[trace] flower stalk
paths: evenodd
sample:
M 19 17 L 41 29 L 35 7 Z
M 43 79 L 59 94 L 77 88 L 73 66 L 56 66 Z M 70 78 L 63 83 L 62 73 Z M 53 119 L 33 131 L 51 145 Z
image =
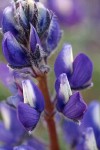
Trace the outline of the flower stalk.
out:
M 54 118 L 54 104 L 51 102 L 49 93 L 48 89 L 47 80 L 47 76 L 45 75 L 42 76 L 38 78 L 38 83 L 40 89 L 41 89 L 43 96 L 44 94 L 45 104 L 45 120 L 47 123 L 48 130 L 50 138 L 50 150 L 59 150 L 59 147 L 57 134 L 55 122 L 53 116 Z

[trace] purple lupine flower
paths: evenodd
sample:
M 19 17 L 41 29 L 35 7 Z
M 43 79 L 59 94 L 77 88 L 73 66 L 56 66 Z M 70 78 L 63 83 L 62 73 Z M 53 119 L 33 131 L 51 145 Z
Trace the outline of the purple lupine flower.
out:
M 62 113 L 68 118 L 73 120 L 77 122 L 81 119 L 82 119 L 83 116 L 86 110 L 86 105 L 80 93 L 79 92 L 75 92 L 73 95 L 67 78 L 67 77 L 65 73 L 61 74 L 57 79 L 55 85 L 55 87 L 57 95 L 57 110 Z
M 82 6 L 82 1 L 76 0 L 46 0 L 47 6 L 49 9 L 53 10 L 59 19 L 59 22 L 60 20 L 61 24 L 66 25 L 73 25 L 78 23 L 82 21 L 84 17 L 85 14 L 84 13 L 83 4 Z
M 32 81 L 28 80 L 26 80 L 22 81 L 23 92 L 24 102 L 25 103 L 21 102 L 18 105 L 18 116 L 19 120 L 27 131 L 32 131 L 34 129 L 38 122 L 42 111 L 44 110 L 44 99 L 41 92 L 38 88 Z
M 47 9 L 39 2 L 35 2 L 32 0 L 28 1 L 17 1 L 12 4 L 12 6 L 7 7 L 4 11 L 3 15 L 2 28 L 4 34 L 3 45 L 2 43 L 3 51 L 4 55 L 10 66 L 13 68 L 33 67 L 36 73 L 37 72 L 46 72 L 50 71 L 46 64 L 46 60 L 48 56 L 57 46 L 60 40 L 61 36 L 61 31 L 56 17 L 52 12 Z
M 98 150 L 96 143 L 96 142 L 93 130 L 92 128 L 87 128 L 86 130 L 81 137 L 79 142 L 75 150 L 81 150 L 79 149 L 84 150 Z
M 33 129 L 34 129 L 38 122 L 40 117 L 41 112 L 44 110 L 44 99 L 40 91 L 37 86 L 27 79 L 27 80 L 22 81 L 22 83 L 23 95 L 19 93 L 18 88 L 16 88 L 16 85 L 12 84 L 11 83 L 11 87 L 10 89 L 15 92 L 13 93 L 14 95 L 7 98 L 7 103 L 12 106 L 13 106 L 18 109 L 18 117 L 20 121 L 27 130 L 30 131 Z M 0 68 L 4 71 L 3 74 L 0 75 L 0 80 L 1 78 L 5 85 L 5 83 L 9 77 L 9 80 L 12 80 L 12 78 L 11 74 L 10 74 L 8 69 L 7 66 L 1 63 Z M 5 74 L 8 72 L 7 76 Z M 9 87 L 9 83 L 7 86 Z M 18 77 L 20 76 L 18 75 L 17 75 Z M 4 79 L 3 77 L 4 74 Z M 5 72 L 6 70 L 7 72 Z M 23 102 L 24 100 L 24 104 Z
M 89 106 L 87 111 L 83 118 L 81 126 L 82 131 L 86 129 L 84 128 L 91 127 L 92 127 L 94 132 L 98 148 L 100 148 L 100 103 L 96 101 L 93 101 Z
M 88 56 L 83 53 L 78 54 L 74 60 L 73 59 L 72 49 L 71 45 L 65 44 L 63 47 L 63 48 L 56 59 L 54 67 L 56 77 L 59 77 L 60 74 L 65 73 L 66 73 L 67 76 L 71 87 L 74 90 L 78 90 L 83 89 L 89 87 L 91 87 L 93 84 L 91 80 L 92 80 L 93 66 L 92 62 L 89 58 Z

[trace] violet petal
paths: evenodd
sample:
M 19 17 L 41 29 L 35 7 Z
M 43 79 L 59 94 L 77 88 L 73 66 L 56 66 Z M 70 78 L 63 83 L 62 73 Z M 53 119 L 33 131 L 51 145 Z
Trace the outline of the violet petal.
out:
M 29 26 L 31 26 L 30 35 L 30 45 L 32 52 L 34 52 L 36 48 L 37 43 L 38 44 L 41 45 L 40 42 L 40 40 L 36 31 L 36 30 L 32 24 Z
M 63 48 L 60 53 L 59 53 L 57 57 L 54 65 L 54 69 L 56 77 L 59 77 L 60 74 L 65 73 L 66 73 L 68 78 L 69 78 L 70 74 L 71 75 L 73 68 L 72 69 L 73 58 L 72 49 L 71 45 L 65 44 L 63 47 Z
M 70 119 L 77 121 L 81 119 L 82 119 L 83 116 L 86 110 L 86 104 L 83 100 L 79 92 L 77 92 L 73 94 L 70 98 L 68 102 L 68 104 L 67 102 L 64 108 L 63 113 L 63 114 Z
M 28 66 L 30 65 L 27 54 L 24 52 L 24 48 L 23 50 L 22 48 L 14 37 L 10 32 L 8 32 L 4 34 L 4 38 L 2 43 L 3 51 L 5 57 L 8 62 L 11 66 L 16 67 Z
M 87 86 L 90 86 L 91 84 L 92 75 L 93 71 L 93 66 L 92 62 L 87 55 L 86 55 L 82 53 L 80 53 L 75 59 L 73 63 L 73 73 L 70 79 L 70 82 L 72 89 L 81 89 L 83 86 L 83 88 Z
M 18 29 L 17 31 L 16 24 L 14 18 L 14 11 L 12 6 L 10 6 L 6 8 L 5 9 L 3 13 L 2 26 L 4 34 L 5 33 L 9 31 L 13 33 L 12 34 L 16 36 L 18 33 Z
M 57 46 L 61 38 L 62 33 L 61 35 L 62 32 L 61 32 L 59 24 L 56 16 L 54 15 L 53 14 L 52 18 L 49 29 L 47 40 L 47 48 L 49 52 L 52 52 Z
M 21 103 L 19 103 L 18 108 L 18 112 L 17 110 L 19 120 L 23 126 L 27 131 L 32 131 L 36 126 L 38 122 L 40 117 L 40 113 L 35 109 L 31 107 L 27 104 Z

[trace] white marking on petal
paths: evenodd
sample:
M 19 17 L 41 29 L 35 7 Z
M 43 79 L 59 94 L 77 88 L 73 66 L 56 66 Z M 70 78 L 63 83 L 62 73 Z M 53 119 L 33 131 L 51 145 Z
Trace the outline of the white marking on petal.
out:
M 71 70 L 72 73 L 73 69 L 73 57 L 72 46 L 70 45 L 66 45 L 64 46 L 63 55 L 63 62 L 64 60 L 66 67 L 67 65 L 67 68 Z
M 29 105 L 32 107 L 36 106 L 35 105 L 36 98 L 34 89 L 30 81 L 31 80 L 26 80 L 22 81 L 23 90 L 24 102 L 25 103 L 31 104 Z
M 66 74 L 61 74 L 60 79 L 60 91 L 58 91 L 62 94 L 60 95 L 63 95 L 66 101 L 67 103 L 69 99 L 69 98 L 72 94 L 72 92 L 70 87 L 69 82 L 67 78 Z
M 85 136 L 86 136 L 86 137 L 85 141 L 86 139 L 85 143 L 85 147 L 89 150 L 98 150 L 97 147 L 95 138 L 94 133 L 92 128 L 87 128 Z
M 9 129 L 10 127 L 10 122 L 11 124 L 10 118 L 10 114 L 9 110 L 6 110 L 8 109 L 2 106 L 1 108 L 1 112 L 4 123 L 6 129 Z
M 97 104 L 94 108 L 92 114 L 93 112 L 93 118 L 96 125 L 100 130 L 100 104 Z
M 73 4 L 72 0 L 54 0 L 54 5 L 56 6 L 56 10 L 57 8 L 62 15 L 67 15 L 65 16 L 71 15 L 71 14 L 73 10 L 74 5 Z

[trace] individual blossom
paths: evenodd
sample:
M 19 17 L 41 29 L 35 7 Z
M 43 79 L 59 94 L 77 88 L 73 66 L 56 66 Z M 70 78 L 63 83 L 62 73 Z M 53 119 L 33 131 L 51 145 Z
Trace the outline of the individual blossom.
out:
M 84 8 L 82 4 L 82 1 L 76 0 L 54 0 L 56 1 L 52 0 L 46 0 L 46 2 L 45 2 L 48 8 L 54 11 L 57 16 L 58 16 L 60 23 L 64 25 L 71 26 L 76 24 L 80 22 L 84 19 L 85 14 L 84 13 Z
M 78 54 L 74 60 L 73 59 L 72 49 L 71 45 L 67 44 L 66 43 L 63 47 L 63 48 L 56 59 L 54 66 L 54 67 L 56 78 L 58 78 L 60 74 L 65 73 L 67 76 L 69 83 L 71 87 L 71 89 L 75 90 L 79 90 L 87 88 L 92 86 L 93 85 L 92 80 L 93 66 L 92 62 L 88 56 L 86 54 L 82 53 Z
M 13 95 L 7 98 L 7 103 L 11 106 L 12 106 L 17 109 L 18 116 L 19 120 L 28 132 L 34 129 L 38 122 L 41 114 L 44 109 L 44 99 L 42 94 L 38 87 L 30 80 L 28 79 L 22 78 L 20 82 L 22 83 L 20 85 L 19 82 L 8 82 L 6 86 L 9 87 L 10 87 L 11 92 Z M 0 68 L 1 68 L 3 72 L 0 76 L 0 78 L 4 84 L 8 81 L 6 80 L 10 81 L 13 80 L 13 74 L 10 74 L 8 69 L 7 66 L 2 63 L 1 62 Z M 17 78 L 21 77 L 19 72 L 19 75 L 17 75 Z M 8 74 L 5 73 L 9 72 L 8 73 Z M 16 75 L 16 72 L 15 73 Z
M 55 87 L 57 95 L 57 110 L 62 113 L 63 113 L 63 115 L 70 119 L 74 121 L 79 122 L 80 118 L 81 120 L 86 110 L 86 105 L 80 93 L 78 92 L 72 93 L 69 83 L 69 82 L 65 73 L 61 74 L 57 79 L 55 85 Z
M 8 67 L 3 63 L 1 61 L 0 66 L 0 71 L 1 69 L 0 77 L 0 81 L 7 89 L 8 87 L 12 95 L 13 96 L 8 97 L 7 100 L 0 103 L 0 114 L 3 120 L 1 121 L 0 122 L 0 142 L 2 142 L 2 144 L 0 144 L 0 149 L 11 150 L 12 150 L 15 148 L 25 148 L 29 147 L 33 148 L 37 150 L 41 148 L 43 150 L 44 150 L 48 147 L 47 146 L 45 143 L 38 139 L 32 136 L 32 134 L 29 136 L 25 129 L 22 126 L 17 117 L 17 110 L 19 105 L 17 104 L 23 103 L 23 95 L 19 89 L 18 89 L 19 87 L 13 79 L 14 78 L 12 73 L 10 72 Z M 43 108 L 42 100 L 42 96 L 39 100 L 40 100 L 40 102 L 36 102 L 36 106 L 39 111 L 41 112 Z M 21 74 L 17 75 L 18 78 L 22 76 L 19 75 Z M 38 90 L 37 90 L 34 91 L 38 93 L 39 95 Z M 38 105 L 42 105 L 40 110 L 40 106 Z M 23 79 L 25 80 L 24 77 Z M 16 75 L 16 72 L 15 73 Z M 39 96 L 38 97 L 39 99 Z M 34 118 L 35 120 L 35 117 Z
M 24 102 L 20 102 L 18 105 L 18 109 L 17 111 L 19 120 L 26 130 L 30 132 L 35 128 L 40 118 L 40 116 L 42 112 L 44 109 L 44 100 L 43 96 L 41 92 L 35 84 L 31 81 L 27 79 L 28 80 L 23 80 L 22 82 L 23 94 Z
M 4 36 L 2 45 L 3 49 L 3 53 L 7 61 L 12 68 L 18 68 L 20 69 L 24 67 L 32 67 L 36 74 L 40 74 L 49 71 L 49 67 L 47 65 L 47 58 L 51 53 L 57 46 L 60 40 L 61 36 L 61 32 L 56 16 L 50 11 L 44 7 L 42 3 L 31 0 L 26 1 L 22 0 L 23 1 L 17 1 L 12 3 L 12 6 L 10 6 L 5 9 L 3 14 L 2 29 Z

